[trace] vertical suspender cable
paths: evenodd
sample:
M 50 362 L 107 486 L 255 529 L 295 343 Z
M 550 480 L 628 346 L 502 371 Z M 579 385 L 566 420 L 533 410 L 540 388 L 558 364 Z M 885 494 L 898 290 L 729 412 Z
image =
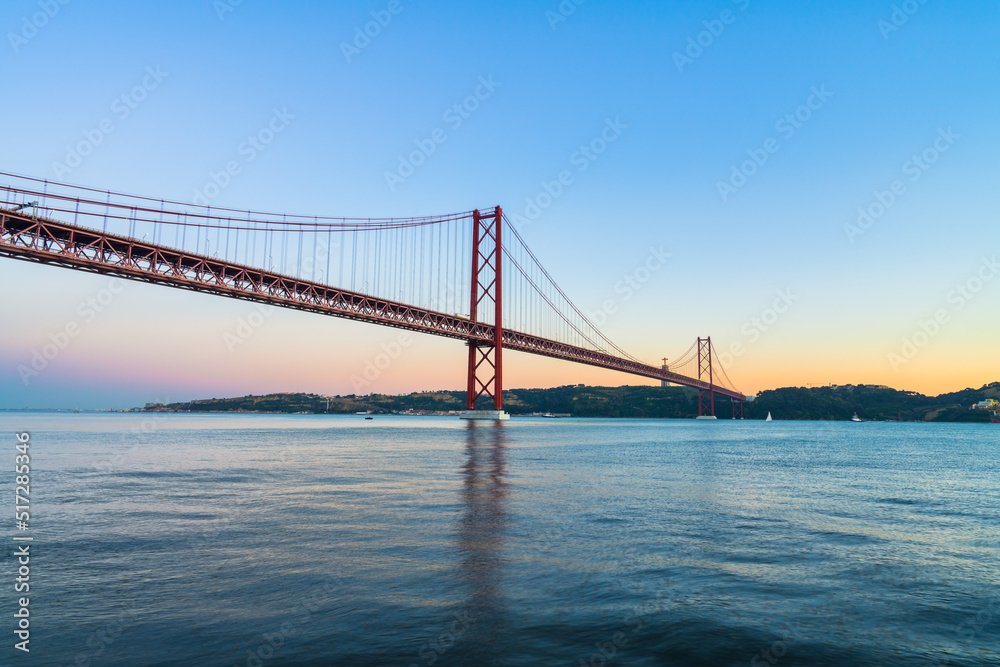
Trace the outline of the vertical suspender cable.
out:
M 324 282 L 327 286 L 332 284 L 330 273 L 330 265 L 332 250 L 332 225 L 328 227 L 328 235 L 326 251 L 326 270 L 324 274 Z
M 355 281 L 357 261 L 357 238 L 358 232 L 356 228 L 353 233 L 352 244 L 351 282 L 351 291 L 357 291 L 355 288 Z

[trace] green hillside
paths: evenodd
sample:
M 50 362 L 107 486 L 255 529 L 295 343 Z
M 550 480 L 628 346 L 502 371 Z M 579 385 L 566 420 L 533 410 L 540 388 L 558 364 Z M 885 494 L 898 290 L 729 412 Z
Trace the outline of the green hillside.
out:
M 763 418 L 769 411 L 775 419 L 848 420 L 856 413 L 863 419 L 874 420 L 990 422 L 991 412 L 983 410 L 969 410 L 972 404 L 985 399 L 1000 399 L 1000 383 L 993 383 L 976 390 L 971 389 L 930 397 L 914 392 L 902 391 L 882 386 L 868 385 L 850 385 L 812 388 L 796 387 L 783 388 L 761 392 L 748 411 L 748 417 Z
M 932 397 L 882 386 L 858 385 L 813 388 L 789 387 L 761 392 L 754 402 L 747 404 L 746 418 L 763 419 L 769 411 L 775 419 L 812 420 L 849 420 L 856 412 L 862 419 L 879 420 L 989 422 L 992 412 L 984 410 L 969 410 L 973 403 L 988 399 L 1000 399 L 999 382 L 982 387 Z M 504 408 L 513 415 L 537 413 L 561 413 L 580 417 L 664 418 L 691 418 L 697 415 L 697 391 L 691 388 L 638 386 L 598 387 L 570 385 L 547 389 L 512 389 L 504 392 Z M 379 414 L 407 412 L 443 412 L 464 410 L 466 394 L 461 391 L 415 392 L 407 395 L 355 395 L 326 397 L 313 394 L 290 393 L 201 400 L 165 405 L 146 405 L 146 410 L 185 412 L 241 412 L 350 414 L 368 411 Z M 730 399 L 716 397 L 716 412 L 720 419 L 730 418 L 732 413 Z M 489 408 L 487 399 L 480 399 L 479 409 Z

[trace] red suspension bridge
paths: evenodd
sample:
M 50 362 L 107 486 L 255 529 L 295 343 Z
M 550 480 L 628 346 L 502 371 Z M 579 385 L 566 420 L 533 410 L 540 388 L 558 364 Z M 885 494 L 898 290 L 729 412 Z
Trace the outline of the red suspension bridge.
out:
M 278 214 L 194 205 L 63 184 L 0 172 L 0 198 L 0 256 L 372 323 L 461 340 L 468 345 L 467 417 L 502 418 L 503 351 L 514 350 L 604 368 L 699 389 L 699 416 L 714 417 L 716 396 L 731 399 L 734 418 L 742 418 L 745 398 L 716 364 L 710 338 L 700 339 L 669 365 L 656 366 L 639 360 L 612 343 L 568 298 L 498 207 L 440 216 L 404 218 L 340 218 Z M 475 409 L 488 402 L 490 410 Z

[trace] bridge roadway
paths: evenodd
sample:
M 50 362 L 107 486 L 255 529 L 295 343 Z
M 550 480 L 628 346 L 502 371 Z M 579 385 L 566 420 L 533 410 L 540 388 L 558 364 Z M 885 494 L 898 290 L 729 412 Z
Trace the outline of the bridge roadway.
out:
M 189 290 L 398 328 L 467 341 L 493 342 L 494 329 L 492 325 L 296 278 L 61 222 L 0 208 L 0 256 Z M 705 390 L 710 389 L 710 383 L 639 362 L 512 330 L 503 329 L 503 348 L 609 369 Z M 715 385 L 712 390 L 717 394 L 743 401 L 744 395 Z

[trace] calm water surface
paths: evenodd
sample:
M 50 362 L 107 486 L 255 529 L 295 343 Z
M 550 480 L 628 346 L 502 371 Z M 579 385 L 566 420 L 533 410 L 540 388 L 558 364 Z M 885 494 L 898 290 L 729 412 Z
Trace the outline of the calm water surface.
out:
M 0 664 L 168 666 L 411 665 L 1000 665 L 1000 427 L 985 425 L 516 419 L 500 426 L 448 418 L 179 415 L 2 413 L 0 420 L 11 460 L 17 431 L 32 433 L 31 650 L 29 661 L 14 651 L 9 614 Z M 1 608 L 14 611 L 12 517 L 3 548 Z M 7 498 L 12 500 L 14 476 L 10 470 L 0 481 Z

